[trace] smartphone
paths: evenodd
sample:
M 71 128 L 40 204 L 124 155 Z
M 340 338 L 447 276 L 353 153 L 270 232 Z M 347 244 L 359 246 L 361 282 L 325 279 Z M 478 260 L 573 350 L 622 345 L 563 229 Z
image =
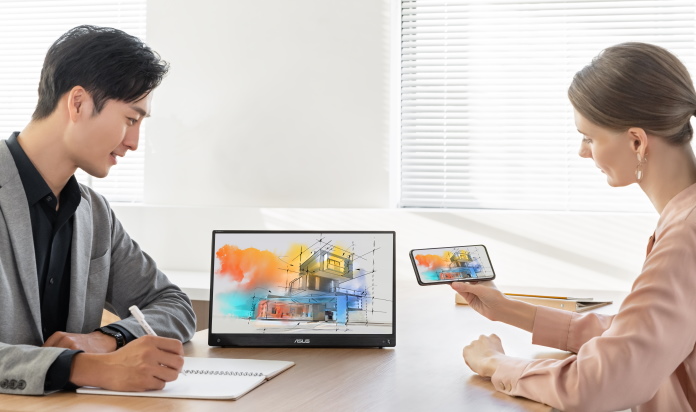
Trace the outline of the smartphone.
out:
M 462 281 L 492 280 L 496 277 L 485 245 L 471 245 L 467 246 L 446 247 L 410 250 L 409 256 L 413 265 L 417 280 L 420 285 L 426 285 L 441 284 Z

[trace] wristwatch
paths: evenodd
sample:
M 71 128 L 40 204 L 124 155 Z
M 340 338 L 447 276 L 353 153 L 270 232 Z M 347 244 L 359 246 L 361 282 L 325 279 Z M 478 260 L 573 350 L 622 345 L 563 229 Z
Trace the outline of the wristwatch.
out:
M 116 349 L 123 347 L 126 343 L 124 335 L 118 330 L 114 328 L 108 326 L 104 326 L 99 328 L 95 330 L 112 337 L 116 340 L 116 345 L 117 345 Z

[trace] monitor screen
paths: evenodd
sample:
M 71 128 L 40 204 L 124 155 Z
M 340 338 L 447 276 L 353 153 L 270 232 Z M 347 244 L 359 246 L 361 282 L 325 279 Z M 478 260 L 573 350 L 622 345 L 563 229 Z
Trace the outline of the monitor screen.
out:
M 361 346 L 382 347 L 395 345 L 395 232 L 364 232 L 236 231 L 214 231 L 212 252 L 209 344 L 215 346 Z

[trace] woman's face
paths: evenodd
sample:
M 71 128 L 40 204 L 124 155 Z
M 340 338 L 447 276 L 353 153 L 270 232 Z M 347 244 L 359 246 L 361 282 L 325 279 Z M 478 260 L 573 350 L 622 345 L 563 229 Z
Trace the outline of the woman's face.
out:
M 575 111 L 575 121 L 577 129 L 583 136 L 579 152 L 580 157 L 593 159 L 596 165 L 607 177 L 608 185 L 615 187 L 626 186 L 637 181 L 635 173 L 638 163 L 637 154 L 634 148 L 636 139 L 627 131 L 623 132 L 616 132 L 594 124 Z

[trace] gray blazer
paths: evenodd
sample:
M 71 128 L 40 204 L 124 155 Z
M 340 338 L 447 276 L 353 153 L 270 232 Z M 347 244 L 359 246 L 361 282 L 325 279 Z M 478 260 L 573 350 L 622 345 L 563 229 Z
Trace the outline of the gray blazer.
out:
M 78 333 L 90 333 L 100 326 L 102 312 L 105 307 L 122 318 L 117 324 L 137 336 L 144 336 L 144 331 L 130 314 L 128 308 L 135 304 L 141 308 L 151 326 L 159 335 L 188 341 L 195 331 L 195 316 L 189 298 L 157 268 L 154 261 L 129 237 L 104 198 L 89 188 L 81 185 L 81 201 L 75 214 L 71 261 L 70 299 L 67 332 Z M 38 282 L 30 216 L 26 196 L 14 161 L 4 140 L 0 140 L 0 393 L 25 394 L 43 394 L 46 372 L 56 358 L 65 349 L 40 347 L 43 343 Z

